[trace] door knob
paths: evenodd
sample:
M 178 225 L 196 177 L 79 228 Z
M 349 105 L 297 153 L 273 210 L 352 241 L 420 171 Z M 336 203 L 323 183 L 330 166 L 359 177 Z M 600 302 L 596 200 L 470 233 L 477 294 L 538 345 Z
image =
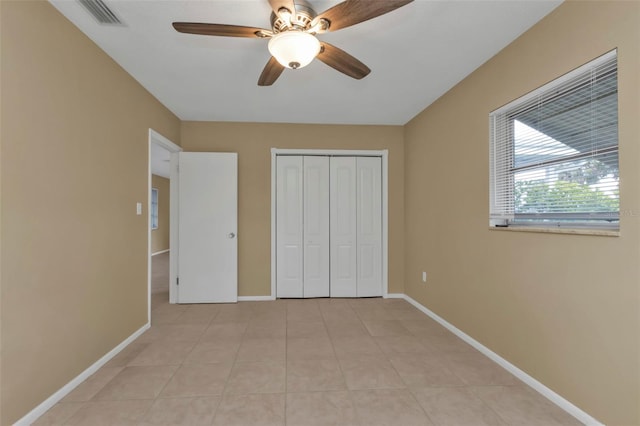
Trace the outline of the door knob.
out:
M 235 237 L 235 233 L 231 232 L 233 233 L 229 233 L 228 236 L 228 238 L 233 239 Z

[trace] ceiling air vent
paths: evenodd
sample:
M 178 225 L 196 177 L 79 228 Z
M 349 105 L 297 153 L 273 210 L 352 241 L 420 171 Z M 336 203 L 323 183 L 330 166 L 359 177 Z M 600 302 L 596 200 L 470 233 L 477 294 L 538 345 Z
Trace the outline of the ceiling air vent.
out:
M 102 24 L 113 25 L 124 25 L 110 8 L 101 0 L 78 0 L 94 17 L 98 22 Z

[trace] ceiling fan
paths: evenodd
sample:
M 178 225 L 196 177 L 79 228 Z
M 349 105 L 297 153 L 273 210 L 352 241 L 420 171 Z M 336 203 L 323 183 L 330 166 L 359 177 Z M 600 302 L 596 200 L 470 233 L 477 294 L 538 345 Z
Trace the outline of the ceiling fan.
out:
M 315 57 L 336 70 L 356 79 L 360 79 L 370 74 L 370 69 L 356 58 L 328 43 L 319 41 L 315 35 L 345 28 L 390 12 L 409 3 L 414 0 L 346 0 L 318 15 L 306 0 L 268 0 L 273 11 L 271 15 L 271 30 L 244 26 L 204 23 L 174 22 L 173 26 L 178 32 L 193 34 L 216 36 L 259 38 L 270 38 L 268 48 L 272 56 L 261 73 L 258 82 L 258 86 L 271 86 L 286 68 L 299 69 L 309 64 Z

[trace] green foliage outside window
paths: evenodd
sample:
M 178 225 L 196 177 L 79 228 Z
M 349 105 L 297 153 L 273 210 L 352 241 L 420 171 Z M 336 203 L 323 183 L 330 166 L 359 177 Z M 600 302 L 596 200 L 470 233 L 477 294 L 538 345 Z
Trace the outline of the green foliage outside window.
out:
M 559 180 L 552 185 L 539 181 L 521 181 L 515 183 L 515 213 L 522 213 L 588 212 L 619 212 L 618 190 L 615 191 L 615 198 L 597 189 L 592 189 L 589 185 L 572 181 Z

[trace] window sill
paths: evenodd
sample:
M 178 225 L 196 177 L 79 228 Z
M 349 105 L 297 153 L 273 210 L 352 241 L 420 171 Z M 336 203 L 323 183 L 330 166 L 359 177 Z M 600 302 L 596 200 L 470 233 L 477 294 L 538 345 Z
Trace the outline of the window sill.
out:
M 600 230 L 592 229 L 570 228 L 551 228 L 527 226 L 520 226 L 512 225 L 508 227 L 490 227 L 489 230 L 496 231 L 526 232 L 541 233 L 562 234 L 585 235 L 597 236 L 616 237 L 620 236 L 620 230 L 608 230 L 604 229 Z

